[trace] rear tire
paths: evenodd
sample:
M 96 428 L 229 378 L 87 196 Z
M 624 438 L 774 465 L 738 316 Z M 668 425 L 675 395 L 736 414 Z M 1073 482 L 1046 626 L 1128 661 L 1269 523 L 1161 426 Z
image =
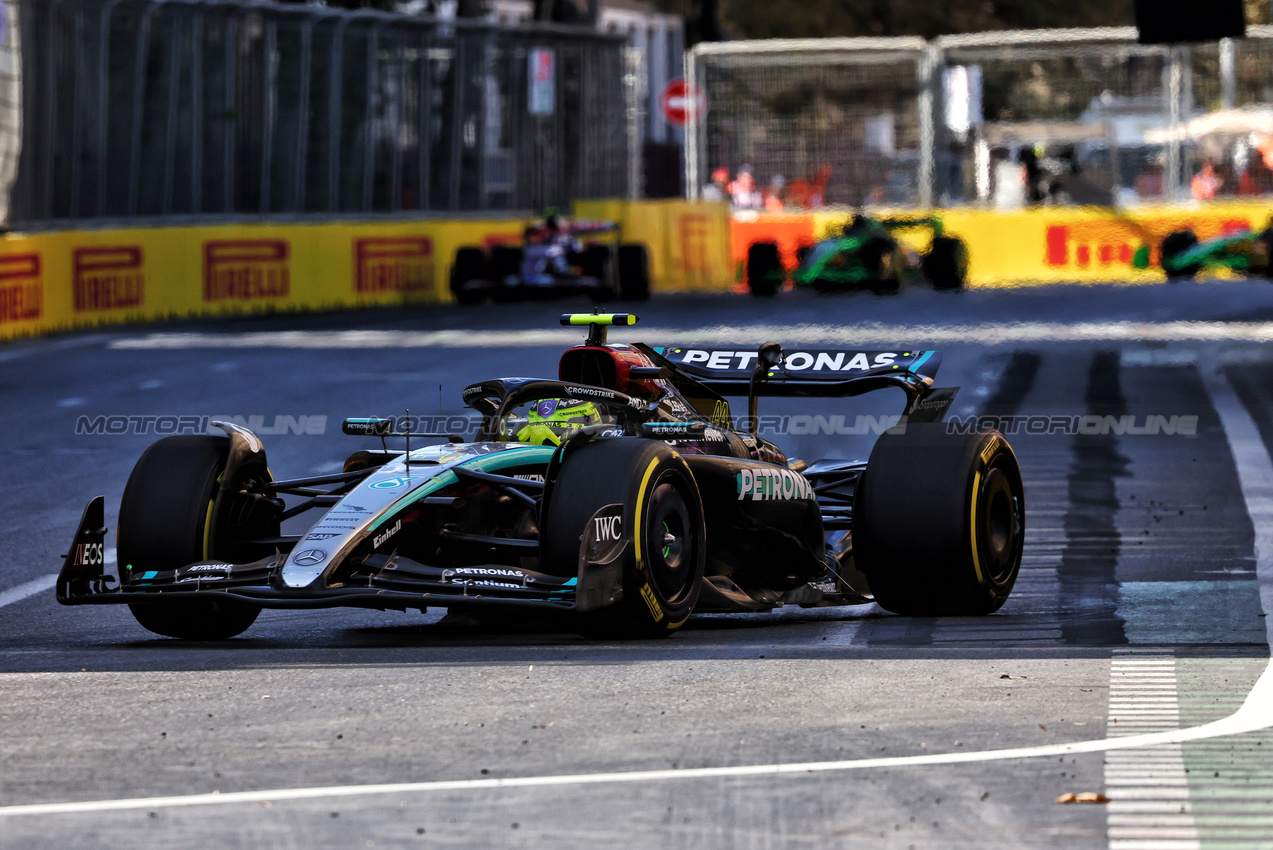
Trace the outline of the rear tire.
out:
M 1160 252 L 1160 263 L 1169 280 L 1184 279 L 1193 279 L 1202 268 L 1202 264 L 1177 265 L 1174 259 L 1199 243 L 1193 230 L 1186 229 L 1170 233 L 1162 242 Z
M 229 438 L 201 435 L 168 437 L 153 444 L 138 461 L 129 478 L 121 502 L 117 534 L 121 584 L 131 584 L 144 570 L 170 570 L 196 562 L 217 557 L 216 529 L 212 528 L 212 507 L 219 490 L 229 448 Z M 236 636 L 252 625 L 261 608 L 225 598 L 164 603 L 139 603 L 128 606 L 141 626 L 160 635 L 191 640 L 221 640 Z
M 1006 439 L 997 430 L 965 435 L 947 434 L 943 423 L 913 424 L 886 432 L 876 443 L 855 495 L 853 539 L 856 566 L 865 573 L 877 603 L 894 613 L 925 616 L 985 615 L 998 610 L 1008 598 L 1019 572 L 1024 535 L 1024 498 L 1018 463 Z
M 587 245 L 583 253 L 581 266 L 584 275 L 596 278 L 600 284 L 598 288 L 590 291 L 590 296 L 594 302 L 601 303 L 613 300 L 616 295 L 616 285 L 611 272 L 611 248 L 604 245 Z
M 754 297 L 772 297 L 777 293 L 785 275 L 777 244 L 772 242 L 757 242 L 750 245 L 747 253 L 746 276 L 748 289 Z
M 610 438 L 571 449 L 552 487 L 558 496 L 549 500 L 543 531 L 545 564 L 553 574 L 572 575 L 577 571 L 581 539 L 588 521 L 599 509 L 612 504 L 624 504 L 622 526 L 628 541 L 622 557 L 623 596 L 614 606 L 579 615 L 578 630 L 587 636 L 617 638 L 664 638 L 678 629 L 690 616 L 700 593 L 705 565 L 705 531 L 703 511 L 697 485 L 684 460 L 666 444 L 638 438 Z
M 648 253 L 645 246 L 640 244 L 622 244 L 618 250 L 618 273 L 620 298 L 624 300 L 645 301 L 650 297 L 650 286 Z
M 933 237 L 931 248 L 921 257 L 921 269 L 924 276 L 935 290 L 955 290 L 962 289 L 966 283 L 968 263 L 966 246 L 961 239 L 945 236 Z
M 481 248 L 470 246 L 458 248 L 449 279 L 451 291 L 457 303 L 468 305 L 479 304 L 482 299 L 480 292 L 466 289 L 465 286 L 469 281 L 484 280 L 486 276 L 486 257 Z
M 507 277 L 520 275 L 523 256 L 523 248 L 513 245 L 494 245 L 491 251 L 489 267 L 490 279 L 498 286 L 502 287 L 507 285 L 505 281 Z

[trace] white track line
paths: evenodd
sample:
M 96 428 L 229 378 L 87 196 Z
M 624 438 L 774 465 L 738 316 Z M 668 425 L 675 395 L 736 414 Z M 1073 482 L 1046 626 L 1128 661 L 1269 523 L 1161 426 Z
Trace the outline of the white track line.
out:
M 281 789 L 179 796 L 39 804 L 0 807 L 0 818 L 27 815 L 65 814 L 226 804 L 451 791 L 636 783 L 731 777 L 777 776 L 823 772 L 961 764 L 1125 750 L 1238 735 L 1273 727 L 1273 664 L 1271 660 L 1238 710 L 1228 717 L 1198 726 L 1073 743 L 983 751 L 819 762 L 503 778 Z M 1256 532 L 1257 573 L 1264 612 L 1273 614 L 1273 467 L 1255 425 L 1225 379 L 1209 367 L 1202 371 L 1235 458 L 1240 483 Z M 1188 789 L 1149 788 L 1154 802 L 1170 799 L 1188 800 Z
M 57 574 L 49 574 L 27 582 L 23 584 L 0 593 L 0 608 L 18 602 L 54 587 L 57 579 Z
M 1041 322 L 940 325 L 867 323 L 851 325 L 813 324 L 759 324 L 747 326 L 717 326 L 691 330 L 651 327 L 642 329 L 641 338 L 662 343 L 736 346 L 739 339 L 766 338 L 789 344 L 848 344 L 858 346 L 867 341 L 894 344 L 923 339 L 924 344 L 956 343 L 1011 344 L 1034 342 L 1131 341 L 1220 341 L 1273 342 L 1273 322 L 1117 322 L 1045 323 Z M 413 330 L 290 331 L 233 333 L 155 333 L 112 340 L 108 346 L 113 349 L 286 348 L 299 349 L 351 349 L 461 347 L 496 348 L 569 345 L 579 342 L 579 328 L 538 328 L 519 330 L 462 329 L 433 331 Z
M 0 818 L 24 815 L 64 814 L 209 805 L 413 793 L 650 782 L 729 777 L 776 776 L 824 772 L 973 763 L 1122 750 L 1241 734 L 1273 727 L 1273 673 L 1267 668 L 1239 710 L 1229 717 L 1200 726 L 1100 740 L 997 750 L 819 762 L 547 776 L 299 788 L 162 797 L 41 804 L 0 807 Z
M 1133 815 L 1107 810 L 1108 850 L 1130 850 L 1146 842 L 1190 842 L 1189 847 L 1198 848 L 1199 835 L 1192 811 L 1180 803 L 1175 791 L 1189 786 L 1180 743 L 1132 753 L 1114 751 L 1106 753 L 1104 766 L 1105 788 L 1112 801 L 1133 801 L 1154 806 L 1175 803 L 1176 810 Z M 1117 725 L 1110 724 L 1106 734 L 1126 735 L 1151 722 L 1169 728 L 1179 727 L 1178 688 L 1174 656 L 1150 657 L 1116 648 L 1110 666 L 1111 691 L 1108 715 L 1119 720 Z M 1144 678 L 1146 669 L 1155 669 L 1153 689 L 1135 692 L 1153 695 L 1128 697 L 1123 684 L 1128 677 Z

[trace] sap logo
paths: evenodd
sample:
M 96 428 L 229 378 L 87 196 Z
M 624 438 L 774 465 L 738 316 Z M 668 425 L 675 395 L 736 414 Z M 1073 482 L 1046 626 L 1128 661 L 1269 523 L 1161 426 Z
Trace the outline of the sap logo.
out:
M 622 533 L 621 516 L 612 516 L 610 517 L 598 517 L 594 518 L 594 530 L 596 538 L 601 541 L 611 541 L 618 540 Z
M 373 548 L 378 548 L 387 541 L 399 531 L 401 530 L 402 521 L 398 520 L 395 524 L 384 531 L 383 533 L 375 535 L 373 539 Z

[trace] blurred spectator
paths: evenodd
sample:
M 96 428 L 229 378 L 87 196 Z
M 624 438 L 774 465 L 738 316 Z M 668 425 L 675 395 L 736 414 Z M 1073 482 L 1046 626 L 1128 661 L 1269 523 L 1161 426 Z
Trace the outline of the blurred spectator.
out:
M 1216 175 L 1220 182 L 1216 194 L 1232 196 L 1238 193 L 1239 189 L 1239 180 L 1232 164 L 1226 161 L 1221 163 L 1216 170 Z
M 787 186 L 787 203 L 791 206 L 812 209 L 821 208 L 824 204 L 825 189 L 830 179 L 833 170 L 831 164 L 825 162 L 821 167 L 816 177 L 812 178 L 801 177 L 794 180 Z
M 1194 175 L 1191 181 L 1191 193 L 1194 198 L 1200 200 L 1207 200 L 1214 199 L 1222 184 L 1222 180 L 1216 172 L 1214 163 L 1210 160 L 1206 160 L 1202 165 L 1200 171 Z
M 1266 163 L 1266 159 L 1262 156 L 1252 156 L 1249 160 L 1248 166 L 1241 176 L 1239 183 L 1239 194 L 1248 196 L 1257 195 L 1263 195 L 1273 193 L 1273 172 Z
M 741 209 L 760 209 L 764 203 L 761 194 L 756 188 L 755 180 L 749 166 L 743 166 L 739 170 L 735 179 L 729 186 L 729 194 L 735 207 Z
M 785 178 L 781 175 L 775 175 L 771 180 L 769 185 L 763 194 L 763 205 L 765 210 L 771 212 L 781 212 L 784 207 L 783 197 L 785 185 Z
M 727 200 L 729 196 L 728 190 L 729 176 L 728 170 L 722 166 L 712 171 L 712 180 L 702 189 L 702 200 L 719 202 Z
M 1152 197 L 1160 197 L 1163 193 L 1163 172 L 1160 163 L 1155 159 L 1147 164 L 1137 177 L 1135 183 L 1135 188 L 1138 195 L 1143 198 Z

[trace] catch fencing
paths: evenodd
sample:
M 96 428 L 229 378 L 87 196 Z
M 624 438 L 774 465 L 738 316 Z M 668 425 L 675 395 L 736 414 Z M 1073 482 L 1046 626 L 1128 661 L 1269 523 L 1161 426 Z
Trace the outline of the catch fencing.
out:
M 686 130 L 686 180 L 690 198 L 731 197 L 736 208 L 776 211 L 834 206 L 931 207 L 969 205 L 1003 210 L 1040 205 L 1101 205 L 1121 208 L 1193 199 L 1206 201 L 1273 195 L 1273 26 L 1249 26 L 1246 38 L 1189 46 L 1140 46 L 1135 28 L 1002 32 L 942 37 L 931 42 L 913 38 L 784 40 L 701 44 L 686 54 L 686 75 L 704 95 L 705 110 L 690 115 Z
M 620 37 L 543 25 L 512 30 L 479 23 L 319 7 L 219 0 L 21 0 L 24 101 L 21 159 L 12 200 L 11 227 L 60 227 L 90 219 L 245 218 L 529 210 L 568 205 L 576 197 L 625 197 L 633 180 L 636 78 Z

